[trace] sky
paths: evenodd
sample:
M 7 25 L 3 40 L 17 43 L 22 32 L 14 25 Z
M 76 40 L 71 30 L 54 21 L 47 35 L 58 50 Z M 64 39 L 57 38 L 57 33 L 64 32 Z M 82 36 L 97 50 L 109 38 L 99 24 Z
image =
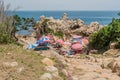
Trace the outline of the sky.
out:
M 43 11 L 50 10 L 54 10 L 52 11 L 59 10 L 69 10 L 67 11 L 76 10 L 74 11 L 79 10 L 120 10 L 120 0 L 3 0 L 5 4 L 5 5 L 10 4 L 11 4 L 11 9 L 14 9 L 19 8 L 18 10 L 26 11 L 24 10 L 31 11 L 38 11 L 38 10 L 42 11 L 45 10 Z

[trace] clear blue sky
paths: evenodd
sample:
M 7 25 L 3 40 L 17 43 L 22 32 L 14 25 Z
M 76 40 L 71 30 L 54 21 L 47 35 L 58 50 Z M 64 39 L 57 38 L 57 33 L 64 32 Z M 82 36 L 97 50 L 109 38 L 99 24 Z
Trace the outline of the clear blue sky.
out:
M 3 0 L 5 3 L 6 4 L 10 3 L 11 4 L 11 8 L 14 9 L 18 7 L 20 7 L 19 11 L 20 10 L 120 10 L 120 0 Z

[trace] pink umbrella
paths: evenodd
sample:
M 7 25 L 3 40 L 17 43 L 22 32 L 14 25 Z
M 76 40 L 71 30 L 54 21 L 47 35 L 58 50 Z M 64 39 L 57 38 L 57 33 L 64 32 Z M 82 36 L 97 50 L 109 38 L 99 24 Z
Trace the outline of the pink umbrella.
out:
M 82 42 L 87 45 L 88 43 L 89 45 L 89 43 L 88 39 L 84 38 L 83 37 Z
M 64 42 L 64 45 L 71 45 L 71 43 L 69 42 Z
M 56 43 L 64 44 L 64 41 L 62 39 L 58 39 L 57 41 L 56 39 Z
M 73 44 L 71 48 L 74 50 L 82 50 L 82 45 L 77 43 L 78 44 Z

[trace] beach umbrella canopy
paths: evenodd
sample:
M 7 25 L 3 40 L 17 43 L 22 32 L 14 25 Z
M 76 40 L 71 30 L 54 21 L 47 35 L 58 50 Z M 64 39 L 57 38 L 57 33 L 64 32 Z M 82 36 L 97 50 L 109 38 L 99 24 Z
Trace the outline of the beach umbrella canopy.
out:
M 57 41 L 56 39 L 56 43 L 64 44 L 64 41 L 62 39 L 58 39 Z
M 77 43 L 75 44 L 74 44 L 70 47 L 74 50 L 82 50 L 82 44 Z
M 89 44 L 89 43 L 88 39 L 84 38 L 83 37 L 82 41 L 85 45 Z
M 69 42 L 64 42 L 64 45 L 71 45 L 71 43 Z

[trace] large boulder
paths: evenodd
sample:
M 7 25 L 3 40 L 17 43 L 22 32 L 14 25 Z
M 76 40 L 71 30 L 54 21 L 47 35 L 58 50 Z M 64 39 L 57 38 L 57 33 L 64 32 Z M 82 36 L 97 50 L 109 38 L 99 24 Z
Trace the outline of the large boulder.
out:
M 111 43 L 110 42 L 109 48 L 112 49 L 116 49 L 117 43 L 115 42 Z
M 107 55 L 112 56 L 119 55 L 120 54 L 120 50 L 118 49 L 110 49 L 102 54 L 105 56 L 109 56 Z
M 113 71 L 111 72 L 118 73 L 119 75 L 120 69 L 120 57 L 117 58 L 112 60 L 108 65 L 108 67 Z
M 16 62 L 3 62 L 3 66 L 8 68 L 9 67 L 10 68 L 19 66 L 18 65 L 18 63 Z
M 87 30 L 87 34 L 91 34 L 96 32 L 100 30 L 100 28 L 101 30 L 103 26 L 101 25 L 97 22 L 91 22 L 91 24 L 90 24 L 88 29 Z

